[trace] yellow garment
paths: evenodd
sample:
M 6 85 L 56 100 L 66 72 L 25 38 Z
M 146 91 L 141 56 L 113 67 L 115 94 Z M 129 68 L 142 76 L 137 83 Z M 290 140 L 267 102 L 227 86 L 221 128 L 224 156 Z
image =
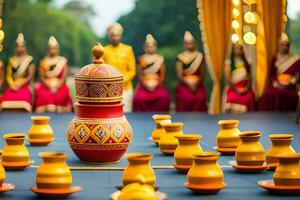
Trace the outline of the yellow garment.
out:
M 132 80 L 136 74 L 136 67 L 135 58 L 133 50 L 131 46 L 120 43 L 119 45 L 115 46 L 110 44 L 110 45 L 105 46 L 104 51 L 104 57 L 103 55 L 104 62 L 113 66 L 116 67 L 117 70 L 124 75 L 124 81 L 125 83 L 124 90 L 133 89 Z
M 284 31 L 285 23 L 282 19 L 282 15 L 285 13 L 286 0 L 257 0 L 257 12 L 260 17 L 257 30 L 257 58 L 256 77 L 255 82 L 256 80 L 256 92 L 258 97 L 261 97 L 263 95 L 268 82 L 268 76 L 271 63 L 272 60 L 278 51 L 279 45 L 279 40 L 283 31 Z
M 230 35 L 232 18 L 232 6 L 231 1 L 225 0 L 197 0 L 197 5 L 199 16 L 201 32 L 209 71 L 214 83 L 210 103 L 210 114 L 217 114 L 221 112 L 221 104 L 222 100 L 221 95 L 221 82 L 223 75 L 225 61 L 227 57 L 229 48 Z M 216 27 L 218 27 L 218 31 L 216 31 Z

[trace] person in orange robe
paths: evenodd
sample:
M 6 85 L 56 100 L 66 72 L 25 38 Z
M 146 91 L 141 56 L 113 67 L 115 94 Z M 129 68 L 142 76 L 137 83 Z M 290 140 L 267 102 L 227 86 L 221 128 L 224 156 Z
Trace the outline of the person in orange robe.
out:
M 51 36 L 48 43 L 48 55 L 40 61 L 39 72 L 39 76 L 40 82 L 35 85 L 36 90 L 35 111 L 38 112 L 68 112 L 72 111 L 72 98 L 71 98 L 68 86 L 66 85 L 66 81 L 68 73 L 68 69 L 67 60 L 65 57 L 59 55 L 59 45 L 55 37 Z
M 176 110 L 180 112 L 195 111 L 207 111 L 206 92 L 203 86 L 204 72 L 204 58 L 203 54 L 196 49 L 196 42 L 194 38 L 190 32 L 186 31 L 184 37 L 184 46 L 186 50 L 178 55 L 176 64 L 177 74 L 178 78 L 180 82 L 176 88 L 176 96 L 177 106 Z
M 265 93 L 258 103 L 258 110 L 265 110 L 269 111 L 276 110 L 296 110 L 297 105 L 299 98 L 297 92 L 297 85 L 299 81 L 300 63 L 300 57 L 289 53 L 290 41 L 287 35 L 283 33 L 280 40 L 280 44 L 279 51 L 275 58 L 273 59 L 270 71 L 269 78 L 269 83 Z
M 255 107 L 255 98 L 254 93 L 251 87 L 251 68 L 245 57 L 242 45 L 236 42 L 233 46 L 231 64 L 225 66 L 225 73 L 227 82 L 227 86 L 225 89 L 226 94 L 225 111 L 228 112 L 239 113 L 243 113 L 251 111 L 254 111 Z
M 8 85 L 4 92 L 2 101 L 1 106 L 2 110 L 24 110 L 30 112 L 32 111 L 32 93 L 30 87 L 30 83 L 34 76 L 34 66 L 32 62 L 33 57 L 26 53 L 26 46 L 24 37 L 22 33 L 19 33 L 16 42 L 16 55 L 10 58 L 8 64 L 6 72 L 6 80 Z
M 145 54 L 139 57 L 139 64 L 137 67 L 138 70 L 139 84 L 136 89 L 133 104 L 133 111 L 150 112 L 165 112 L 169 111 L 170 101 L 169 94 L 167 90 L 163 85 L 165 78 L 165 68 L 164 57 L 156 53 L 157 47 L 157 43 L 151 34 L 147 34 L 146 39 L 144 45 Z

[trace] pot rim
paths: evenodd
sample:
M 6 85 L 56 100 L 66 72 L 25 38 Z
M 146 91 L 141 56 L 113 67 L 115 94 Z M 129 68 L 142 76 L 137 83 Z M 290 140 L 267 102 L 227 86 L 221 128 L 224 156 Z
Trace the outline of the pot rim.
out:
M 260 137 L 262 134 L 262 132 L 258 131 L 244 131 L 240 133 L 239 136 L 242 137 L 254 137 L 252 138 L 256 137 Z
M 202 135 L 200 134 L 182 134 L 184 135 L 179 135 L 174 137 L 177 138 L 179 140 L 186 141 L 190 141 L 197 140 L 202 138 Z
M 202 159 L 209 160 L 213 160 L 217 158 L 219 158 L 217 157 L 221 154 L 217 152 L 199 152 L 201 153 L 193 154 L 192 157 L 194 160 L 200 160 L 198 159 L 204 160 Z
M 289 140 L 293 139 L 294 135 L 293 134 L 285 133 L 287 134 L 283 133 L 285 134 L 270 134 L 269 137 L 271 140 Z
M 231 119 L 226 119 L 222 120 L 219 120 L 218 123 L 220 126 L 223 125 L 229 125 L 238 124 L 239 122 L 239 120 Z
M 31 120 L 49 120 L 50 118 L 50 116 L 31 116 Z
M 281 155 L 280 153 L 277 157 L 280 159 L 300 159 L 300 153 L 282 153 Z
M 118 103 L 107 104 L 98 104 L 100 103 L 96 104 L 97 103 L 93 104 L 89 104 L 85 102 L 85 103 L 76 102 L 75 101 L 74 106 L 85 107 L 97 107 L 98 109 L 99 105 L 101 105 L 101 107 L 116 107 L 123 106 L 123 103 L 122 102 Z
M 153 116 L 152 114 L 152 119 L 155 120 L 166 120 L 171 119 L 171 115 L 163 114 L 154 114 Z
M 7 133 L 4 135 L 3 136 L 4 139 L 16 140 L 25 139 L 26 138 L 26 134 L 24 133 Z
M 172 122 L 170 123 L 162 123 L 160 124 L 164 127 L 183 127 L 183 123 L 181 122 Z
M 153 154 L 149 153 L 137 152 L 133 153 L 128 153 L 123 156 L 126 158 L 126 159 L 131 161 L 132 160 L 140 160 L 138 161 L 147 160 L 151 160 L 153 158 Z
M 38 155 L 42 158 L 65 158 L 69 155 L 68 154 L 64 152 L 60 152 L 50 151 L 48 152 L 40 152 Z

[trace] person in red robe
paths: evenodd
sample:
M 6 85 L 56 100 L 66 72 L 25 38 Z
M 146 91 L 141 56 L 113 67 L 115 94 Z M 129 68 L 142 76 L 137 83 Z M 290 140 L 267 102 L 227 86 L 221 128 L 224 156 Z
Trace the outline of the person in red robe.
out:
M 258 109 L 261 110 L 271 111 L 272 110 L 295 110 L 299 99 L 297 92 L 297 84 L 299 81 L 300 57 L 289 52 L 290 42 L 288 37 L 284 32 L 280 39 L 280 43 L 279 52 L 273 60 L 270 71 L 269 77 L 269 81 L 268 86 L 265 93 L 258 103 Z
M 170 102 L 170 98 L 169 94 L 167 90 L 163 85 L 165 78 L 165 68 L 164 57 L 156 53 L 157 47 L 157 43 L 151 34 L 147 34 L 144 46 L 145 54 L 139 57 L 139 64 L 137 67 L 139 82 L 134 96 L 133 107 L 133 111 L 148 112 L 165 112 L 169 111 Z
M 16 55 L 10 58 L 8 64 L 6 72 L 6 80 L 8 85 L 4 92 L 2 101 L 1 106 L 2 110 L 24 110 L 30 112 L 32 111 L 32 93 L 30 87 L 30 83 L 34 76 L 34 66 L 32 62 L 33 57 L 26 53 L 26 46 L 24 37 L 22 33 L 19 33 L 16 42 Z
M 251 73 L 250 66 L 246 59 L 244 54 L 242 45 L 236 42 L 233 46 L 232 56 L 231 60 L 231 64 L 225 65 L 225 72 L 227 84 L 227 87 L 225 87 L 226 102 L 225 103 L 225 112 L 240 113 L 250 112 L 255 110 L 255 96 L 253 91 L 251 87 Z
M 176 88 L 176 98 L 177 104 L 176 109 L 178 112 L 195 111 L 207 111 L 207 101 L 205 88 L 203 87 L 204 71 L 204 58 L 203 54 L 196 49 L 196 42 L 194 38 L 190 32 L 186 31 L 184 37 L 184 46 L 186 50 L 182 53 L 178 54 L 176 64 L 177 75 L 180 82 L 179 83 Z
M 65 57 L 59 55 L 59 45 L 55 37 L 51 36 L 48 43 L 48 55 L 40 61 L 39 72 L 39 76 L 40 82 L 36 84 L 35 89 L 36 89 L 35 110 L 37 112 L 72 112 L 72 98 L 71 98 L 68 86 L 66 85 L 66 81 L 68 73 L 68 69 L 67 60 Z

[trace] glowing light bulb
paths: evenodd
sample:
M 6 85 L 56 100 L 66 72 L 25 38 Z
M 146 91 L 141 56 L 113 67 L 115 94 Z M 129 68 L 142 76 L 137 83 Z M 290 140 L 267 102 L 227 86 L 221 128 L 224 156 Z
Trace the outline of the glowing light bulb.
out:
M 237 29 L 241 26 L 240 25 L 238 21 L 237 20 L 233 20 L 231 26 L 232 24 L 232 28 L 236 30 Z
M 233 43 L 237 43 L 239 41 L 239 37 L 235 32 L 233 35 L 232 33 L 231 40 Z
M 240 5 L 240 0 L 232 0 L 233 5 L 237 6 Z
M 3 41 L 5 35 L 3 31 L 4 30 L 0 30 L 0 41 Z
M 236 18 L 240 15 L 240 11 L 236 8 L 235 7 L 232 11 L 233 17 Z
M 244 40 L 246 44 L 252 45 L 256 44 L 256 35 L 252 32 L 251 31 L 246 33 L 245 33 L 243 37 Z
M 252 24 L 256 24 L 257 22 L 255 14 L 252 12 L 249 11 L 244 14 L 244 19 L 246 23 Z

